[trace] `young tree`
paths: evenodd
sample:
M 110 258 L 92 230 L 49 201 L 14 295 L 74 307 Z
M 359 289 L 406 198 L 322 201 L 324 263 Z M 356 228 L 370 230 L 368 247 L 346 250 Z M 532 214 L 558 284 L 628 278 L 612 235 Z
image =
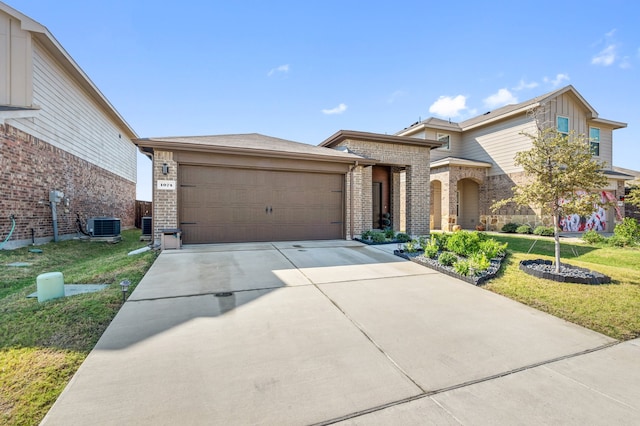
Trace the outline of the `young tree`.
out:
M 532 139 L 532 146 L 530 150 L 517 153 L 515 157 L 515 164 L 521 166 L 529 178 L 528 182 L 515 187 L 511 198 L 499 201 L 491 207 L 495 211 L 508 203 L 513 202 L 521 206 L 528 206 L 541 209 L 542 214 L 553 216 L 555 248 L 555 271 L 560 272 L 559 218 L 572 214 L 589 215 L 594 209 L 594 204 L 601 203 L 599 195 L 593 192 L 607 184 L 607 177 L 601 172 L 602 165 L 595 160 L 590 150 L 590 146 L 583 136 L 579 136 L 572 132 L 567 135 L 560 133 L 554 128 L 538 129 L 537 135 L 524 134 Z M 586 195 L 577 195 L 577 191 L 584 192 Z
M 638 185 L 633 185 L 629 193 L 625 198 L 625 201 L 629 203 L 638 207 L 640 207 L 640 186 Z

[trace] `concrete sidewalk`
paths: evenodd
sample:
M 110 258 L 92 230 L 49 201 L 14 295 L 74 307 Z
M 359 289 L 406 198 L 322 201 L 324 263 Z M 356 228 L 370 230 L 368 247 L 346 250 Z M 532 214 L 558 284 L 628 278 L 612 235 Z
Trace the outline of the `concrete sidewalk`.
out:
M 134 424 L 348 424 L 637 424 L 640 406 L 640 341 L 621 343 L 389 254 L 389 246 L 364 246 L 356 242 L 330 241 L 191 246 L 179 251 L 163 251 L 43 421 L 43 425 Z

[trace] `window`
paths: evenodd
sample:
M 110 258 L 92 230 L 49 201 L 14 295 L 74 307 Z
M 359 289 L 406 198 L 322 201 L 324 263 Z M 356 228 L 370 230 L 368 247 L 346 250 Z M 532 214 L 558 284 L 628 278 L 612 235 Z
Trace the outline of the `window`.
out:
M 443 142 L 442 146 L 439 148 L 445 150 L 449 150 L 450 148 L 450 135 L 448 134 L 444 134 L 438 133 L 437 136 L 437 141 L 442 142 Z
M 560 116 L 558 116 L 557 119 L 557 128 L 558 132 L 566 136 L 568 136 L 569 132 L 569 118 Z
M 589 137 L 590 147 L 592 155 L 597 156 L 601 155 L 600 154 L 600 129 L 591 127 L 589 129 Z

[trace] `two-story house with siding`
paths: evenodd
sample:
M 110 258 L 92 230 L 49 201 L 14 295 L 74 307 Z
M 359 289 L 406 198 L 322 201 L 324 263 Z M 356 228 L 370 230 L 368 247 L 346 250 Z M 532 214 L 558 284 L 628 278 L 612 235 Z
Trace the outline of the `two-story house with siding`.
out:
M 79 66 L 45 27 L 0 1 L 0 233 L 3 240 L 13 226 L 11 218 L 15 220 L 14 232 L 3 248 L 11 248 L 31 243 L 51 240 L 54 236 L 54 223 L 50 194 L 56 190 L 56 232 L 61 239 L 77 235 L 77 214 L 83 221 L 90 217 L 119 217 L 123 228 L 134 226 L 136 171 L 136 148 L 131 140 L 137 136 L 135 132 Z
M 595 158 L 602 163 L 603 170 L 609 179 L 608 185 L 599 191 L 603 200 L 613 202 L 613 206 L 607 209 L 597 207 L 591 217 L 583 218 L 576 217 L 562 218 L 563 231 L 582 231 L 588 229 L 611 231 L 615 222 L 624 216 L 624 206 L 618 202 L 624 195 L 624 182 L 633 177 L 614 171 L 612 166 L 613 134 L 614 130 L 626 127 L 626 123 L 600 118 L 597 112 L 580 94 L 575 88 L 570 85 L 563 88 L 515 105 L 508 105 L 473 118 L 457 123 L 430 117 L 401 131 L 396 135 L 442 141 L 442 146 L 432 151 L 430 182 L 431 189 L 430 206 L 430 229 L 449 230 L 456 224 L 465 229 L 473 229 L 480 225 L 489 230 L 500 230 L 505 223 L 527 223 L 533 226 L 551 223 L 551 218 L 541 217 L 540 212 L 532 209 L 522 210 L 513 205 L 494 212 L 489 208 L 497 201 L 512 196 L 512 187 L 527 180 L 522 169 L 514 164 L 515 153 L 532 148 L 531 140 L 525 133 L 536 135 L 538 126 L 554 126 L 562 133 L 574 131 L 588 140 Z

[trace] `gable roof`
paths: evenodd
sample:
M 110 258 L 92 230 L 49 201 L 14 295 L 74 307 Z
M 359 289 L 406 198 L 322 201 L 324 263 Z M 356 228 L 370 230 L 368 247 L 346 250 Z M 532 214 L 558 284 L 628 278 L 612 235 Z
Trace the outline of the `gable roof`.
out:
M 598 118 L 597 112 L 571 84 L 561 88 L 519 103 L 506 105 L 496 109 L 463 121 L 459 123 L 455 123 L 432 117 L 412 125 L 396 134 L 404 134 L 427 127 L 432 128 L 438 128 L 462 131 L 468 130 L 519 114 L 541 105 L 550 100 L 565 93 L 569 92 L 576 97 L 581 104 L 588 110 L 589 119 L 594 122 L 609 125 L 615 129 L 627 127 L 625 123 Z
M 137 139 L 133 140 L 143 153 L 152 153 L 154 148 L 177 150 L 239 154 L 286 158 L 303 158 L 348 163 L 358 162 L 367 164 L 372 161 L 354 154 L 332 149 L 278 138 L 255 133 L 237 134 L 178 137 L 157 137 Z
M 520 103 L 507 105 L 461 122 L 460 127 L 464 130 L 468 130 L 491 122 L 509 117 L 513 115 L 528 111 L 529 109 L 537 107 L 554 98 L 568 92 L 572 93 L 586 108 L 589 112 L 591 118 L 597 118 L 598 114 L 596 110 L 579 94 L 571 84 L 564 87 L 533 98 Z
M 4 3 L 0 1 L 0 11 L 4 12 L 20 22 L 21 29 L 30 32 L 33 38 L 42 44 L 45 48 L 59 63 L 80 85 L 105 111 L 115 122 L 119 124 L 126 133 L 129 138 L 139 137 L 132 128 L 74 60 L 49 31 L 46 27 Z
M 425 139 L 420 139 L 412 137 L 394 135 L 390 135 L 350 130 L 340 130 L 318 145 L 321 147 L 333 147 L 337 145 L 341 142 L 348 139 L 375 142 L 404 145 L 423 146 L 431 149 L 440 147 L 443 143 L 435 140 Z

